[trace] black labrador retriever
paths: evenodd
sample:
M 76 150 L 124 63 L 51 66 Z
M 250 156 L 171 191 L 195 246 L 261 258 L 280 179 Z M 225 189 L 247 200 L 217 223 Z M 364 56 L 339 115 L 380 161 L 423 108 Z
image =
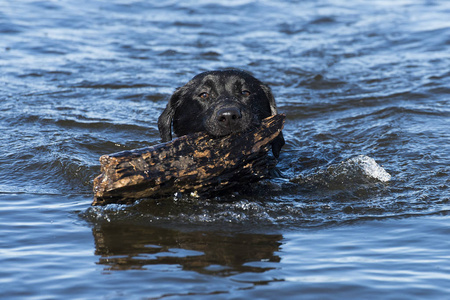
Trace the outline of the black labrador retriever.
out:
M 172 125 L 174 134 L 180 136 L 197 132 L 206 132 L 215 137 L 224 136 L 233 133 L 244 131 L 249 128 L 260 125 L 262 119 L 277 114 L 277 110 L 274 98 L 269 87 L 246 72 L 238 70 L 207 71 L 198 75 L 182 87 L 178 88 L 171 97 L 166 108 L 159 118 L 158 125 L 162 141 L 166 142 L 172 139 Z M 286 143 L 281 132 L 272 144 L 272 153 L 278 158 L 281 148 Z

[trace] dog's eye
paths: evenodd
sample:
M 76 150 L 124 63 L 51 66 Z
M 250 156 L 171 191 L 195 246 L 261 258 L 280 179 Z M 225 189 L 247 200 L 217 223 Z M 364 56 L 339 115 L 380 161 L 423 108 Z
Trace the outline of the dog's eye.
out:
M 247 90 L 245 90 L 241 91 L 241 93 L 242 95 L 247 97 L 250 96 L 251 93 Z
M 209 94 L 206 92 L 204 92 L 200 94 L 199 97 L 203 99 L 205 99 L 209 98 Z

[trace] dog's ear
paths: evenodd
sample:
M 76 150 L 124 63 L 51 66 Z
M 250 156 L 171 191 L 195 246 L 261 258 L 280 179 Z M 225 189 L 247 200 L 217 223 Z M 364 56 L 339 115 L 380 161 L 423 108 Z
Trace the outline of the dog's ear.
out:
M 261 84 L 261 87 L 269 101 L 270 108 L 271 112 L 271 115 L 276 115 L 277 113 L 277 109 L 276 105 L 275 100 L 270 87 L 264 84 Z
M 281 150 L 281 149 L 285 144 L 285 140 L 282 132 L 280 132 L 280 134 L 273 140 L 272 145 L 272 152 L 275 158 L 278 158 L 280 154 Z
M 181 88 L 178 88 L 169 100 L 167 105 L 165 109 L 158 119 L 158 127 L 162 141 L 162 142 L 166 142 L 172 140 L 172 123 L 176 108 L 178 104 L 180 98 L 181 92 Z
M 272 145 L 272 149 L 273 155 L 277 158 L 279 157 L 281 150 L 281 149 L 285 144 L 285 140 L 282 132 L 280 132 L 280 134 L 273 140 Z M 261 87 L 268 98 L 271 112 L 271 115 L 276 115 L 277 113 L 277 109 L 274 97 L 271 91 L 270 87 L 264 84 L 261 84 Z

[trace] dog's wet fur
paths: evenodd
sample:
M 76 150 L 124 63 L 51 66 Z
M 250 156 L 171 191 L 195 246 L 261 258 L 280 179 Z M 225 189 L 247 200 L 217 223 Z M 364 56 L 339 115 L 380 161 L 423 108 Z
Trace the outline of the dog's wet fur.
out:
M 172 127 L 175 135 L 180 136 L 198 132 L 206 132 L 215 137 L 219 137 L 247 130 L 253 126 L 258 126 L 264 118 L 277 114 L 277 108 L 270 88 L 266 85 L 246 72 L 239 70 L 222 70 L 205 72 L 197 75 L 182 87 L 178 88 L 170 98 L 166 108 L 159 118 L 158 125 L 162 141 L 166 142 L 172 140 Z M 282 133 L 272 143 L 273 156 L 278 157 L 281 149 L 285 143 Z

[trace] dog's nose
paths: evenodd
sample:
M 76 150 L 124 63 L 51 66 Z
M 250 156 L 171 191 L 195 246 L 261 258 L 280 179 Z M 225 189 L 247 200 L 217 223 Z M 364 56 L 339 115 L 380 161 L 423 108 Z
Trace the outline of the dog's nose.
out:
M 230 128 L 237 124 L 242 117 L 241 111 L 238 108 L 234 107 L 226 107 L 228 108 L 223 108 L 218 111 L 217 114 L 217 119 L 220 125 L 226 127 Z

